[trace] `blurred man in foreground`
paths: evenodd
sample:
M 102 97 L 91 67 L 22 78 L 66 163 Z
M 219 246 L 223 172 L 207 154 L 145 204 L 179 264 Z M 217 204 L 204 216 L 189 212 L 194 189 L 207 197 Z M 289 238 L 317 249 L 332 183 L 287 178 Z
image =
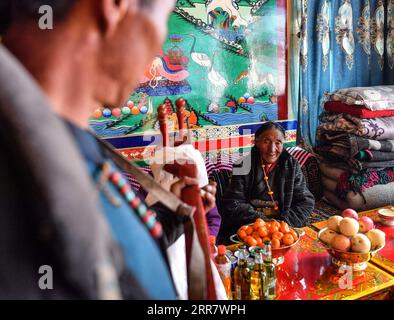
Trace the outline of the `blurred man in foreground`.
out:
M 88 131 L 88 118 L 98 106 L 118 107 L 124 102 L 147 65 L 158 51 L 166 36 L 167 20 L 175 4 L 176 0 L 86 0 L 8 1 L 0 0 L 2 45 L 0 51 L 0 161 L 0 298 L 33 299 L 66 299 L 71 298 L 94 299 L 175 299 L 177 295 L 171 278 L 163 248 L 160 219 L 141 202 L 126 184 L 119 171 L 98 142 Z M 39 23 L 41 5 L 49 5 L 53 12 L 53 30 L 41 29 Z M 163 225 L 164 235 L 182 232 L 179 221 L 174 219 Z M 214 187 L 205 193 L 207 211 L 214 206 Z M 183 179 L 172 189 L 177 195 L 184 186 L 197 183 L 191 179 Z

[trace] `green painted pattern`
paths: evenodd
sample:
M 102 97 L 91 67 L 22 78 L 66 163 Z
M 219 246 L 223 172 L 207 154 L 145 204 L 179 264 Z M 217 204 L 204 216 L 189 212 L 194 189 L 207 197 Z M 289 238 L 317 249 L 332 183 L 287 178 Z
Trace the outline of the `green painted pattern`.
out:
M 285 36 L 278 44 L 278 28 L 285 30 L 285 11 L 278 12 L 276 0 L 267 0 L 256 12 L 252 11 L 255 1 L 238 1 L 238 11 L 243 19 L 248 22 L 248 27 L 241 26 L 238 30 L 242 30 L 245 35 L 244 39 L 234 42 L 243 49 L 242 53 L 235 52 L 233 47 L 224 41 L 219 41 L 215 36 L 208 34 L 204 28 L 195 23 L 197 18 L 206 24 L 208 20 L 205 5 L 206 0 L 179 0 L 175 11 L 171 14 L 168 25 L 168 36 L 163 48 L 164 54 L 168 56 L 170 51 L 184 54 L 183 62 L 189 75 L 186 80 L 191 89 L 189 93 L 182 93 L 168 96 L 173 103 L 179 97 L 187 98 L 189 111 L 193 109 L 197 114 L 202 113 L 206 114 L 211 103 L 217 105 L 220 113 L 227 113 L 231 115 L 230 124 L 238 124 L 251 123 L 240 120 L 239 114 L 249 113 L 238 103 L 238 98 L 247 93 L 254 97 L 257 102 L 267 102 L 275 93 L 276 89 L 263 81 L 271 74 L 275 83 L 278 78 L 278 45 L 284 46 Z M 134 115 L 117 124 L 116 127 L 138 127 L 129 133 L 139 133 L 148 129 L 157 128 L 156 117 L 156 109 L 168 95 L 155 96 L 150 95 L 146 97 L 148 107 L 150 101 L 153 108 L 152 120 L 143 122 L 148 115 L 144 114 Z M 212 69 L 198 64 L 192 59 L 191 52 L 194 40 L 195 39 L 194 51 L 206 55 L 212 61 Z M 227 87 L 215 86 L 208 74 L 213 70 L 228 83 Z M 130 100 L 137 104 L 141 102 L 142 98 L 141 93 L 131 93 Z M 230 114 L 232 109 L 225 104 L 233 98 L 238 107 L 234 114 Z M 197 126 L 210 126 L 214 124 L 199 116 Z M 227 14 L 219 14 L 213 25 L 218 27 L 225 19 Z M 230 25 L 228 32 L 237 32 L 237 28 Z M 181 12 L 188 12 L 189 18 L 184 16 Z M 215 8 L 219 13 L 224 11 L 219 8 Z M 243 74 L 249 73 L 248 77 L 242 77 Z M 117 120 L 114 116 L 108 120 Z M 218 28 L 213 31 L 218 33 Z M 160 59 L 155 61 L 160 64 Z M 147 71 L 145 75 L 151 75 Z M 179 36 L 174 38 L 174 34 Z

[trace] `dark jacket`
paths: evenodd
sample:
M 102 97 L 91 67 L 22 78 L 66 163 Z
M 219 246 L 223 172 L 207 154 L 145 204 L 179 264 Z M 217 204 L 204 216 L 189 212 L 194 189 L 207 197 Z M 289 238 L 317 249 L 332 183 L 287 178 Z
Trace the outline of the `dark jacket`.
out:
M 255 197 L 256 191 L 254 189 L 257 179 L 263 179 L 263 174 L 260 164 L 260 156 L 257 148 L 253 147 L 251 153 L 234 164 L 230 185 L 224 195 L 223 201 L 222 226 L 220 233 L 222 239 L 234 234 L 240 226 L 253 222 L 258 218 L 263 216 L 262 212 L 257 212 L 251 202 Z M 314 207 L 314 197 L 307 188 L 305 179 L 298 161 L 294 158 L 284 149 L 278 160 L 273 186 L 274 198 L 279 204 L 280 219 L 285 221 L 290 225 L 294 227 L 304 227 L 307 223 L 309 217 Z

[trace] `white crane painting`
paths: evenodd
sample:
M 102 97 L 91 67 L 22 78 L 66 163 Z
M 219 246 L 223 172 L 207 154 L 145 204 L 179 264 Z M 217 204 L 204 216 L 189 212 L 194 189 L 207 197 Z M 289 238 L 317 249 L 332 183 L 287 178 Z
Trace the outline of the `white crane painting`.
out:
M 210 68 L 209 69 L 208 75 L 208 79 L 211 83 L 211 84 L 217 88 L 221 88 L 224 89 L 228 87 L 228 83 L 226 79 L 215 70 L 214 71 L 213 65 L 215 57 L 217 53 L 217 51 L 215 51 L 212 58 L 212 64 Z
M 187 34 L 193 38 L 193 42 L 192 47 L 190 53 L 192 60 L 201 66 L 209 68 L 211 67 L 212 63 L 210 59 L 207 54 L 203 53 L 195 52 L 196 38 L 193 34 Z

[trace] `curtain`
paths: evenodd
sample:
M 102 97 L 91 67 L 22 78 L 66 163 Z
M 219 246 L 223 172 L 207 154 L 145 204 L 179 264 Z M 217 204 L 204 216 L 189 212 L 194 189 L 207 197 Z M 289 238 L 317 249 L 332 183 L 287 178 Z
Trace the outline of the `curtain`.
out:
M 298 3 L 298 16 L 301 22 L 298 41 L 300 46 L 299 54 L 300 60 L 295 63 L 300 63 L 299 77 L 298 100 L 298 141 L 313 146 L 315 142 L 316 129 L 319 123 L 318 116 L 322 112 L 325 98 L 324 93 L 334 91 L 341 88 L 394 84 L 394 0 L 293 0 L 293 3 Z
M 289 56 L 292 57 L 299 57 L 300 44 L 298 40 L 298 36 L 300 31 L 301 19 L 300 9 L 301 7 L 301 1 L 299 0 L 294 2 L 290 1 L 288 3 L 288 14 L 290 15 L 289 24 L 289 28 L 290 32 L 289 37 Z M 289 101 L 291 104 L 291 110 L 293 115 L 298 115 L 299 103 L 300 71 L 300 67 L 299 60 L 296 58 L 295 63 L 289 63 L 290 72 L 289 73 L 289 79 L 288 79 L 290 91 L 289 97 Z

